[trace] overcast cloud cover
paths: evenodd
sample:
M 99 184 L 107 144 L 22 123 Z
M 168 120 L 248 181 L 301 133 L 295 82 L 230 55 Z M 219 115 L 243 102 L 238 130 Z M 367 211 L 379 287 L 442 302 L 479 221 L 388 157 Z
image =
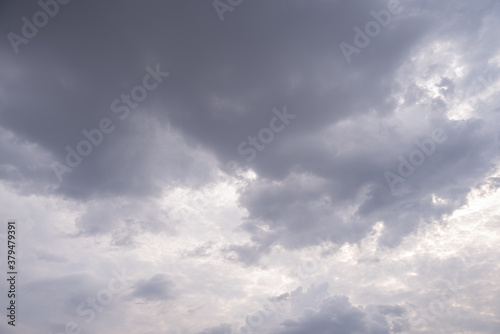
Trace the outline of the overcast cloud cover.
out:
M 0 198 L 0 269 L 1 333 L 276 334 L 500 333 L 500 190 L 499 152 L 500 126 L 500 3 L 495 0 L 243 0 L 101 1 L 57 0 L 23 1 L 0 1 Z M 7 324 L 7 222 L 11 219 L 17 220 L 18 239 L 17 326 Z

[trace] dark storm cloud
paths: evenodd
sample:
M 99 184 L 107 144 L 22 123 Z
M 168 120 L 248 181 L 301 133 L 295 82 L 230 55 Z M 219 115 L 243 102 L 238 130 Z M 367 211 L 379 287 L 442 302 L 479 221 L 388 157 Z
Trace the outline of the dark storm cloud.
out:
M 78 143 L 85 138 L 81 131 L 98 128 L 100 120 L 106 117 L 112 120 L 117 129 L 104 138 L 103 144 L 94 148 L 90 156 L 86 157 L 83 163 L 70 174 L 66 173 L 59 192 L 74 197 L 87 197 L 92 194 L 113 194 L 129 192 L 139 196 L 158 193 L 158 177 L 168 183 L 180 178 L 185 180 L 192 159 L 176 147 L 176 142 L 165 145 L 165 140 L 153 129 L 146 138 L 130 119 L 122 121 L 111 110 L 111 103 L 123 93 L 130 94 L 131 89 L 142 82 L 147 66 L 155 67 L 161 50 L 156 50 L 149 56 L 136 45 L 126 29 L 122 31 L 116 30 L 121 24 L 114 15 L 121 11 L 125 19 L 133 8 L 122 7 L 122 3 L 108 4 L 88 3 L 84 5 L 74 2 L 61 9 L 57 17 L 16 56 L 12 55 L 5 44 L 2 52 L 3 58 L 15 67 L 23 63 L 23 69 L 11 76 L 3 83 L 10 98 L 5 102 L 1 116 L 1 122 L 21 138 L 38 144 L 52 154 L 57 162 L 65 163 L 67 144 L 75 150 Z M 138 34 L 149 34 L 149 28 L 156 32 L 157 41 L 151 45 L 161 49 L 164 31 L 186 30 L 182 26 L 189 23 L 178 19 L 164 17 L 157 22 L 178 27 L 147 28 Z M 140 104 L 140 110 L 145 115 L 154 98 L 168 92 L 168 78 Z M 171 15 L 177 6 L 169 8 L 149 7 L 142 15 L 148 15 L 152 12 Z M 173 167 L 154 178 L 151 171 L 157 165 Z M 20 26 L 20 21 L 12 18 L 9 25 L 14 29 Z M 160 64 L 162 71 L 168 71 L 169 61 Z M 155 140 L 162 140 L 163 146 L 154 145 Z M 25 8 L 27 13 L 31 13 L 33 8 Z M 134 179 L 141 179 L 141 182 L 129 182 Z M 48 182 L 57 183 L 57 178 Z M 28 94 L 31 99 L 23 99 Z
M 348 64 L 339 47 L 340 42 L 354 43 L 355 27 L 362 27 L 373 18 L 371 11 L 387 10 L 389 1 L 364 2 L 360 1 L 316 2 L 307 6 L 301 1 L 271 3 L 248 2 L 220 24 L 211 5 L 185 2 L 141 4 L 123 3 L 74 2 L 64 6 L 48 25 L 15 56 L 6 44 L 1 57 L 15 68 L 23 63 L 23 68 L 8 76 L 2 84 L 8 96 L 0 116 L 1 123 L 22 140 L 36 143 L 58 162 L 65 163 L 67 145 L 76 150 L 78 143 L 86 139 L 81 131 L 96 129 L 103 118 L 110 118 L 115 128 L 72 173 L 67 173 L 55 193 L 77 198 L 123 195 L 134 197 L 159 195 L 164 187 L 177 184 L 199 185 L 207 181 L 211 164 L 188 150 L 199 149 L 214 153 L 223 169 L 230 159 L 245 168 L 251 168 L 260 176 L 255 185 L 245 189 L 240 200 L 251 214 L 244 227 L 251 232 L 258 249 L 266 252 L 276 241 L 292 248 L 314 243 L 317 236 L 335 230 L 334 242 L 358 241 L 377 219 L 385 219 L 389 228 L 385 239 L 388 244 L 397 244 L 401 237 L 412 231 L 420 218 L 436 216 L 455 207 L 482 174 L 476 171 L 466 172 L 472 167 L 488 171 L 485 144 L 473 153 L 480 159 L 454 164 L 489 138 L 471 138 L 466 142 L 449 142 L 439 150 L 451 149 L 426 164 L 425 180 L 421 169 L 404 186 L 420 185 L 410 196 L 402 200 L 390 196 L 379 170 L 391 168 L 397 155 L 412 150 L 403 130 L 389 137 L 390 142 L 371 137 L 362 127 L 338 137 L 327 131 L 344 122 L 371 114 L 377 122 L 393 115 L 396 102 L 393 92 L 396 72 L 415 47 L 439 29 L 443 18 L 449 19 L 455 29 L 447 28 L 448 38 L 472 38 L 474 30 L 482 29 L 478 18 L 491 8 L 491 1 L 481 1 L 473 5 L 461 0 L 456 10 L 448 1 L 438 5 L 422 1 L 400 1 L 402 13 L 392 15 L 391 22 Z M 111 110 L 111 103 L 143 82 L 147 66 L 157 66 L 171 74 L 123 121 Z M 297 117 L 250 161 L 238 153 L 237 146 L 269 125 L 275 108 L 283 109 Z M 6 170 L 0 175 L 12 183 L 25 179 L 38 184 L 58 186 L 56 177 L 49 181 L 50 168 L 39 165 L 34 171 Z M 366 189 L 368 198 L 361 202 L 356 216 L 347 221 L 336 214 L 338 206 L 354 202 Z M 455 169 L 452 175 L 464 183 L 459 189 L 442 180 L 439 185 L 423 186 L 437 181 L 433 170 L 446 170 Z M 448 209 L 435 209 L 430 203 L 430 190 L 452 198 Z M 415 135 L 424 136 L 437 126 L 449 127 L 442 114 Z M 457 85 L 444 77 L 439 86 L 444 97 L 454 94 Z M 236 250 L 247 262 L 257 260 L 258 254 L 238 245 Z M 464 31 L 458 24 L 469 8 L 474 12 L 466 18 L 470 28 Z M 488 53 L 468 59 L 478 69 Z M 415 208 L 400 215 L 391 211 L 402 205 Z M 13 17 L 4 24 L 19 30 L 20 20 Z M 270 237 L 259 231 L 259 226 L 270 224 Z M 291 182 L 291 172 L 303 179 L 302 184 Z M 129 244 L 130 240 L 126 236 L 117 238 L 116 244 Z M 417 97 L 408 90 L 406 102 L 413 103 Z M 317 186 L 305 186 L 309 178 L 316 179 Z M 337 155 L 352 145 L 349 154 Z M 13 152 L 4 159 L 16 159 Z M 178 135 L 188 142 L 179 144 Z M 34 8 L 23 8 L 27 14 Z
M 287 131 L 280 139 L 312 130 L 373 105 L 384 105 L 383 85 L 375 84 L 371 77 L 380 79 L 395 69 L 397 65 L 385 56 L 382 64 L 369 68 L 365 77 L 351 82 L 344 80 L 349 76 L 336 42 L 351 35 L 352 15 L 364 15 L 374 8 L 387 6 L 385 0 L 375 3 L 351 2 L 333 3 L 321 2 L 305 9 L 300 2 L 268 4 L 247 3 L 245 13 L 221 25 L 213 17 L 210 4 L 194 6 L 185 2 L 145 6 L 130 2 L 125 6 L 121 3 L 69 3 L 16 57 L 9 53 L 6 44 L 4 51 L 6 62 L 25 65 L 24 71 L 5 82 L 10 97 L 1 115 L 1 121 L 19 136 L 38 143 L 56 157 L 56 161 L 64 162 L 66 144 L 74 148 L 84 138 L 81 131 L 95 129 L 102 117 L 109 117 L 117 127 L 78 169 L 66 175 L 60 191 L 70 196 L 87 196 L 94 193 L 121 193 L 125 191 L 145 195 L 156 192 L 155 180 L 147 172 L 160 161 L 151 161 L 150 156 L 160 152 L 152 149 L 152 139 L 138 143 L 139 135 L 132 124 L 121 123 L 110 110 L 110 103 L 142 80 L 146 65 L 159 65 L 172 75 L 143 102 L 137 112 L 147 113 L 170 123 L 214 153 L 225 163 L 230 157 L 245 165 L 236 150 L 237 144 L 269 122 L 272 108 L 293 104 L 293 112 L 304 114 L 301 126 Z M 288 166 L 275 163 L 279 156 L 271 158 L 278 145 L 263 152 L 255 167 L 262 175 L 283 175 Z M 181 172 L 189 164 L 166 147 L 160 153 L 168 158 L 168 165 Z M 165 179 L 167 173 L 160 175 L 160 180 L 168 183 L 185 175 L 173 172 L 175 176 Z M 405 43 L 394 43 L 390 54 L 398 55 Z M 11 17 L 8 25 L 14 30 L 19 28 L 21 21 Z M 131 173 L 142 179 L 141 186 L 130 183 Z M 400 30 L 389 32 L 385 38 L 396 38 L 404 33 Z M 256 29 L 245 28 L 258 17 L 260 22 Z M 354 96 L 358 101 L 355 106 L 348 103 Z M 127 154 L 141 147 L 141 153 Z M 129 165 L 132 172 L 126 172 L 123 165 Z M 21 99 L 21 95 L 30 94 L 30 99 Z M 186 19 L 180 19 L 182 13 L 189 13 Z M 323 65 L 332 69 L 324 74 Z M 262 6 L 266 6 L 266 15 L 262 16 Z M 34 8 L 25 8 L 26 13 L 32 13 Z M 324 82 L 336 89 L 322 87 Z M 356 92 L 364 91 L 362 99 Z M 361 85 L 353 91 L 351 85 Z M 411 37 L 405 34 L 406 44 Z M 366 59 L 374 58 L 367 52 Z M 124 147 L 123 142 L 133 142 Z

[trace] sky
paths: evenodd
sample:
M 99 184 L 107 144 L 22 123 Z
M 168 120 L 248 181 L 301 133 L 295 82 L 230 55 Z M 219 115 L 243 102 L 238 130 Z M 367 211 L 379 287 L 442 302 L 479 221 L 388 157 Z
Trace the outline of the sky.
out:
M 500 2 L 493 0 L 173 0 L 169 1 L 95 0 L 0 1 L 0 260 L 0 333 L 260 334 L 389 334 L 395 333 L 500 334 L 500 169 L 500 40 Z M 11 284 L 8 266 L 8 222 L 15 222 L 15 298 L 8 297 Z M 15 302 L 14 323 L 7 307 Z

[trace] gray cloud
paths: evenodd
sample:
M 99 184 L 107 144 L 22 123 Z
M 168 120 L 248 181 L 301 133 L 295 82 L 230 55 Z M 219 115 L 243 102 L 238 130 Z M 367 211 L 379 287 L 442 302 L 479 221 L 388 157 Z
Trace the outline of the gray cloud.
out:
M 228 324 L 222 324 L 216 327 L 213 327 L 205 329 L 197 334 L 231 334 L 231 326 Z
M 231 333 L 261 301 L 285 303 L 290 309 L 265 318 L 261 331 L 272 333 L 398 333 L 410 330 L 413 317 L 438 296 L 441 281 L 458 277 L 463 289 L 456 302 L 428 324 L 436 334 L 458 331 L 458 319 L 464 332 L 496 333 L 499 295 L 494 283 L 498 257 L 494 252 L 498 213 L 491 208 L 498 185 L 500 46 L 497 35 L 500 5 L 494 0 L 400 0 L 401 9 L 374 37 L 367 33 L 366 24 L 392 5 L 390 1 L 337 0 L 222 1 L 232 8 L 221 21 L 212 1 L 137 2 L 112 0 L 107 2 L 42 0 L 58 9 L 28 42 L 13 47 L 8 33 L 23 35 L 23 24 L 43 9 L 39 2 L 2 1 L 0 23 L 4 36 L 0 42 L 0 218 L 19 217 L 21 261 L 26 261 L 20 287 L 26 302 L 20 309 L 20 331 L 29 334 L 43 330 L 64 331 L 66 322 L 83 320 L 73 312 L 80 303 L 107 287 L 108 268 L 129 265 L 141 275 L 84 330 L 114 333 Z M 55 162 L 67 165 L 68 149 L 78 151 L 87 131 L 101 130 L 103 118 L 114 126 L 79 164 L 63 174 L 61 183 L 53 168 Z M 314 255 L 318 270 L 296 277 L 289 274 Z M 346 60 L 340 43 L 358 44 L 369 37 L 370 42 Z M 152 67 L 167 73 L 154 89 L 147 89 Z M 405 176 L 397 167 L 419 156 L 423 158 Z M 435 140 L 426 147 L 436 131 L 442 131 L 443 141 Z M 143 86 L 148 97 L 134 98 Z M 472 212 L 486 211 L 482 217 L 472 218 Z M 392 185 L 386 178 L 387 172 L 396 177 Z M 293 118 L 278 117 L 285 109 Z M 330 251 L 317 250 L 326 241 Z M 0 229 L 0 252 L 4 252 L 2 233 Z M 423 256 L 412 255 L 430 247 Z M 426 333 L 426 326 L 411 331 Z M 314 285 L 306 291 L 296 287 Z M 1 322 L 0 331 L 10 333 Z
M 164 274 L 158 274 L 147 280 L 141 280 L 137 282 L 131 295 L 131 297 L 140 299 L 144 299 L 146 301 L 159 301 L 171 299 L 174 297 L 174 287 L 173 283 Z

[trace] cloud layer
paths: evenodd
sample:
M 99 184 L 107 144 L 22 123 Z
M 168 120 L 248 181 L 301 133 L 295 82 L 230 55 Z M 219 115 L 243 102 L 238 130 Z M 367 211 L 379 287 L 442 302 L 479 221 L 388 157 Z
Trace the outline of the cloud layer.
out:
M 499 332 L 498 246 L 498 172 L 500 44 L 497 37 L 500 6 L 493 0 L 290 1 L 254 2 L 243 0 L 153 2 L 43 0 L 30 3 L 2 1 L 0 19 L 4 34 L 0 47 L 0 178 L 1 217 L 5 221 L 16 218 L 19 228 L 19 330 L 27 334 L 40 332 L 219 333 L 495 333 Z M 6 253 L 6 231 L 0 230 L 0 253 Z M 4 322 L 0 322 L 1 333 L 15 332 Z

